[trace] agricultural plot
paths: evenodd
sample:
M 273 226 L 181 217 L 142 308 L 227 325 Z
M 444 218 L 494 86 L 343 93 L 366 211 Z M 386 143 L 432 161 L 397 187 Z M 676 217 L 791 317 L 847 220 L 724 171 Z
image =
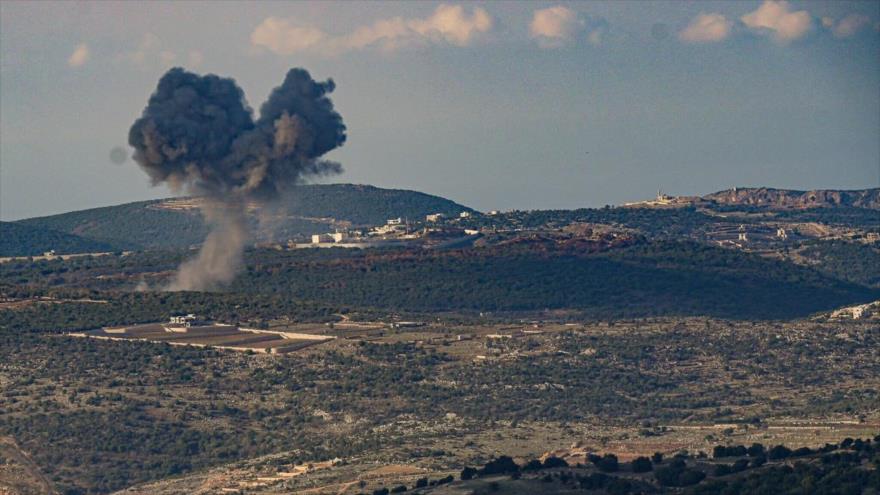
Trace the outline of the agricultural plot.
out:
M 156 323 L 126 327 L 101 328 L 84 332 L 71 333 L 70 336 L 108 340 L 136 340 L 174 345 L 184 345 L 274 354 L 281 354 L 291 352 L 336 338 L 332 336 L 316 335 L 241 328 L 233 325 L 216 324 L 203 326 L 181 327 Z

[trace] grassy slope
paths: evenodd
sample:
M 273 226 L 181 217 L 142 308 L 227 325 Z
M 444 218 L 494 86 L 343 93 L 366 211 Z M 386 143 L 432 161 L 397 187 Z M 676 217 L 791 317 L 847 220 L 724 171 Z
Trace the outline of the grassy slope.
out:
M 109 243 L 97 241 L 66 233 L 44 228 L 8 222 L 0 222 L 0 256 L 24 256 L 39 255 L 53 249 L 59 254 L 111 251 L 116 247 Z
M 143 201 L 121 205 L 71 212 L 57 215 L 21 220 L 17 224 L 51 229 L 109 243 L 127 248 L 178 248 L 200 243 L 208 230 L 197 211 L 184 212 L 147 208 L 159 201 Z M 453 215 L 470 209 L 443 198 L 413 191 L 384 189 L 364 185 L 335 184 L 299 186 L 291 193 L 280 199 L 281 211 L 293 216 L 316 218 L 333 218 L 352 222 L 357 225 L 371 225 L 384 223 L 387 218 L 398 217 L 423 218 L 426 214 L 438 212 Z M 326 222 L 289 218 L 275 225 L 278 232 L 288 236 L 298 233 L 308 234 L 325 231 L 329 228 Z

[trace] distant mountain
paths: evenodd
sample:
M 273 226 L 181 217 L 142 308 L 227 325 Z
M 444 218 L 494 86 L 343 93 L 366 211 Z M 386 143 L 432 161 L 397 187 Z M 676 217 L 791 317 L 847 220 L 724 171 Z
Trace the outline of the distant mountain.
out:
M 0 222 L 0 256 L 25 256 L 40 255 L 53 249 L 57 254 L 64 254 L 88 252 L 103 252 L 115 250 L 114 246 L 108 243 L 97 241 L 66 233 L 39 227 L 26 225 L 10 222 Z
M 376 188 L 368 185 L 333 184 L 298 186 L 273 205 L 256 215 L 251 215 L 258 240 L 284 240 L 293 236 L 327 232 L 339 227 L 376 225 L 385 223 L 386 219 L 400 217 L 423 220 L 426 214 L 437 213 L 452 215 L 473 210 L 444 198 L 414 191 Z M 201 243 L 207 232 L 199 208 L 199 198 L 175 198 L 163 200 L 145 201 L 79 211 L 18 221 L 18 225 L 54 230 L 128 249 L 161 248 L 181 248 Z
M 703 199 L 713 201 L 719 204 L 754 206 L 777 208 L 849 207 L 876 209 L 880 209 L 880 188 L 856 190 L 818 190 L 804 191 L 768 188 L 737 188 L 721 191 L 704 196 Z

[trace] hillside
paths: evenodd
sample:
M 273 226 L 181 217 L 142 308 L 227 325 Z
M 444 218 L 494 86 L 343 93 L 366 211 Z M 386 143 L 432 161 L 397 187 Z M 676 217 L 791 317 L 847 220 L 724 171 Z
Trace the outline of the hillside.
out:
M 437 212 L 452 215 L 472 210 L 449 200 L 415 191 L 384 189 L 365 185 L 334 184 L 299 186 L 272 206 L 264 217 L 264 225 L 259 225 L 255 214 L 252 219 L 259 240 L 278 239 L 330 231 L 338 224 L 365 225 L 383 224 L 388 218 L 400 217 L 421 218 L 428 214 Z M 179 248 L 199 244 L 208 232 L 197 206 L 198 200 L 190 198 L 136 202 L 114 206 L 84 210 L 18 221 L 18 225 L 55 230 L 128 249 L 161 248 Z
M 260 268 L 246 271 L 231 288 L 241 292 L 290 294 L 293 298 L 324 301 L 344 305 L 379 307 L 390 310 L 431 311 L 538 311 L 548 309 L 577 309 L 599 318 L 620 318 L 665 315 L 706 315 L 736 319 L 768 319 L 801 317 L 851 302 L 864 302 L 877 298 L 877 291 L 831 278 L 805 267 L 761 257 L 757 255 L 687 242 L 649 242 L 590 256 L 563 251 L 554 252 L 477 250 L 443 253 L 341 253 L 335 257 L 329 253 L 281 253 L 266 251 L 255 253 L 252 263 Z
M 879 289 L 841 280 L 839 274 L 744 252 L 688 242 L 644 242 L 593 253 L 578 246 L 549 247 L 545 245 L 503 246 L 444 251 L 430 250 L 365 250 L 325 249 L 280 251 L 273 249 L 255 249 L 246 254 L 247 269 L 223 292 L 254 297 L 279 296 L 294 301 L 317 301 L 334 306 L 367 307 L 396 312 L 477 312 L 528 313 L 567 309 L 594 319 L 664 316 L 709 316 L 736 319 L 771 319 L 796 318 L 880 298 Z M 185 254 L 140 253 L 122 257 L 108 257 L 71 263 L 7 264 L 0 266 L 0 278 L 35 287 L 47 284 L 102 290 L 130 289 L 145 281 L 154 287 L 163 285 Z
M 880 209 L 880 188 L 857 190 L 819 190 L 803 191 L 760 187 L 762 188 L 736 188 L 717 192 L 704 196 L 703 199 L 713 201 L 719 204 L 779 208 L 851 207 L 874 209 Z
M 111 251 L 115 249 L 112 244 L 85 238 L 67 233 L 40 227 L 26 225 L 10 222 L 0 222 L 0 256 L 25 256 L 40 255 L 48 251 L 53 250 L 58 254 Z

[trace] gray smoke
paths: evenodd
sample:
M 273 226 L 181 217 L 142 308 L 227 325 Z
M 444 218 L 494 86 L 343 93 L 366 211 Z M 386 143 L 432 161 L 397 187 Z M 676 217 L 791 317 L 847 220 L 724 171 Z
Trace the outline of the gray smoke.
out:
M 345 125 L 327 95 L 335 89 L 334 81 L 316 82 L 304 69 L 290 69 L 281 86 L 275 88 L 260 109 L 260 117 L 255 121 L 242 91 L 233 79 L 210 75 L 201 76 L 174 67 L 161 78 L 142 115 L 129 130 L 129 143 L 135 150 L 133 158 L 148 174 L 154 185 L 166 183 L 175 191 L 185 191 L 206 196 L 202 212 L 212 228 L 197 257 L 184 263 L 168 289 L 173 290 L 203 290 L 231 281 L 241 265 L 242 255 L 248 236 L 244 205 L 249 201 L 270 202 L 289 187 L 309 177 L 339 173 L 342 169 L 338 163 L 322 160 L 321 156 L 346 142 Z

